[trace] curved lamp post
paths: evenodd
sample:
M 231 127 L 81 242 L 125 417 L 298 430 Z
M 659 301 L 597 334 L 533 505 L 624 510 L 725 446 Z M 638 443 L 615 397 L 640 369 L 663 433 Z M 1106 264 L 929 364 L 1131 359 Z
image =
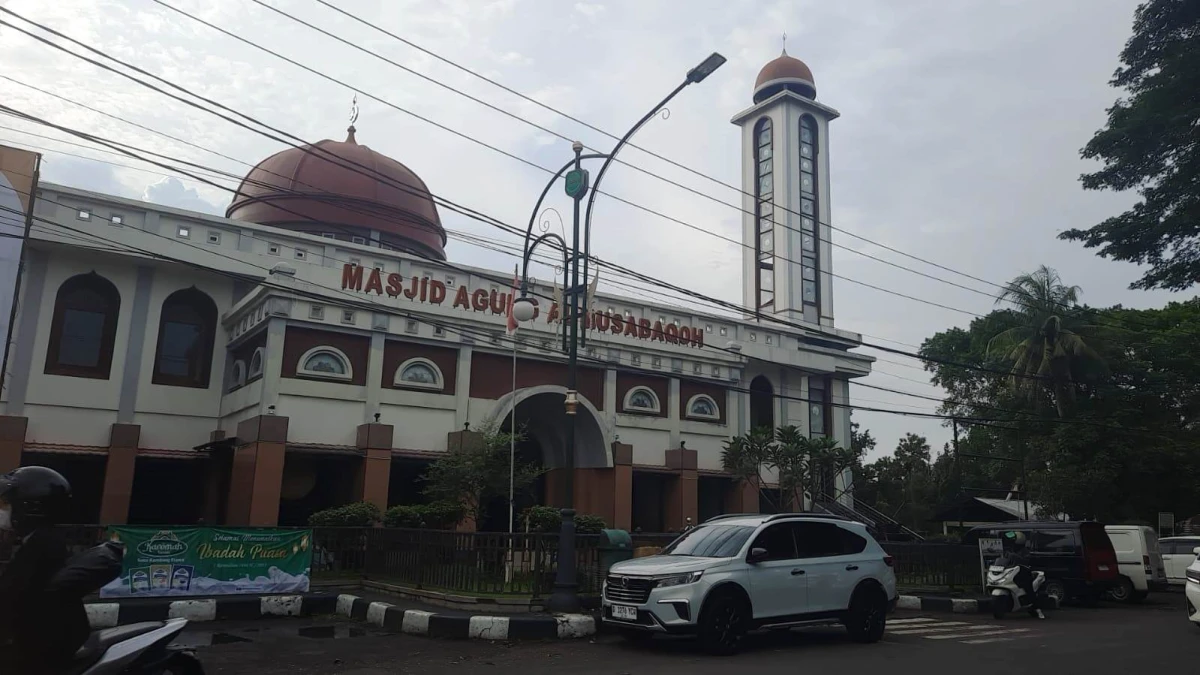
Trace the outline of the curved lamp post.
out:
M 588 257 L 590 253 L 591 218 L 598 186 L 616 155 L 640 128 L 663 109 L 669 101 L 690 84 L 701 82 L 725 62 L 726 58 L 715 52 L 688 72 L 683 81 L 625 133 L 609 153 L 582 154 L 583 144 L 573 143 L 575 157 L 556 172 L 542 191 L 532 211 L 525 238 L 519 296 L 513 303 L 513 316 L 519 322 L 531 321 L 537 313 L 536 303 L 529 296 L 528 268 L 533 253 L 541 244 L 549 244 L 559 249 L 563 257 L 563 296 L 562 321 L 567 324 L 563 334 L 563 348 L 568 356 L 568 379 L 565 406 L 569 420 L 565 451 L 565 502 L 558 545 L 557 566 L 554 589 L 545 606 L 551 612 L 577 612 L 580 608 L 576 569 L 574 511 L 573 507 L 575 434 L 575 415 L 578 402 L 577 387 L 578 348 L 580 341 L 580 320 L 587 309 L 584 305 L 588 283 Z M 566 193 L 573 199 L 573 232 L 570 244 L 552 231 L 533 237 L 533 228 L 544 200 L 550 189 L 566 173 Z M 580 166 L 583 160 L 604 159 L 594 185 L 589 186 L 589 173 Z M 581 203 L 591 187 L 582 229 L 580 219 Z

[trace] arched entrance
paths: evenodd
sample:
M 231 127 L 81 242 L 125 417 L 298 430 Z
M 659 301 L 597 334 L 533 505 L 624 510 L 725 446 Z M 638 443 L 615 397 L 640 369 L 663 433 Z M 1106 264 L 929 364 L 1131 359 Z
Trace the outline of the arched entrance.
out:
M 753 379 L 750 385 L 750 413 L 751 429 L 765 428 L 773 431 L 775 427 L 774 416 L 774 393 L 772 385 L 765 375 L 759 375 Z
M 524 436 L 515 448 L 518 461 L 539 463 L 547 471 L 527 492 L 515 495 L 515 509 L 517 514 L 532 505 L 565 506 L 563 488 L 567 479 L 565 468 L 568 464 L 566 454 L 568 432 L 574 424 L 574 469 L 603 469 L 612 467 L 610 432 L 603 423 L 603 418 L 590 401 L 577 395 L 579 402 L 575 416 L 567 416 L 565 408 L 565 387 L 547 385 L 519 390 L 515 393 L 516 401 L 515 415 L 512 407 L 514 394 L 509 394 L 498 401 L 491 418 L 501 420 L 501 430 L 507 432 L 515 427 Z M 489 508 L 486 522 L 477 524 L 480 530 L 507 531 L 508 505 L 501 500 L 493 508 Z

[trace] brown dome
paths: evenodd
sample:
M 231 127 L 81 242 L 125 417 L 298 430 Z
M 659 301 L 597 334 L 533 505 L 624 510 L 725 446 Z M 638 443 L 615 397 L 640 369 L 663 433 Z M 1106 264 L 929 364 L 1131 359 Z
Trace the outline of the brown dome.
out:
M 347 242 L 356 236 L 370 241 L 372 232 L 378 232 L 379 243 L 444 261 L 446 236 L 431 194 L 423 181 L 404 165 L 363 145 L 356 144 L 352 126 L 346 141 L 322 140 L 311 146 L 286 149 L 263 160 L 246 175 L 226 213 L 229 218 L 317 234 L 331 234 Z
M 758 103 L 783 90 L 791 90 L 807 98 L 814 99 L 816 94 L 815 83 L 811 69 L 802 61 L 784 53 L 766 64 L 761 70 L 755 82 L 754 95 L 754 102 Z

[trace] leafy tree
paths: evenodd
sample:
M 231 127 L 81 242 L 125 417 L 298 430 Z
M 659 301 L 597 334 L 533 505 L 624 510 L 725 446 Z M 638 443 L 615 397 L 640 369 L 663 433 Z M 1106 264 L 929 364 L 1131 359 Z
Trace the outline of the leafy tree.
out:
M 756 485 L 761 495 L 762 491 L 761 473 L 766 463 L 774 441 L 773 432 L 768 428 L 757 428 L 742 436 L 735 436 L 725 442 L 721 455 L 723 469 L 741 482 Z
M 855 451 L 858 455 L 863 456 L 876 448 L 876 439 L 871 435 L 870 430 L 864 430 L 860 432 L 860 423 L 851 421 L 851 449 Z
M 1079 286 L 1066 286 L 1056 271 L 1043 265 L 1034 272 L 1020 275 L 1009 282 L 997 298 L 997 304 L 1004 302 L 1013 304 L 1019 322 L 995 335 L 989 343 L 989 349 L 1003 353 L 1011 364 L 1011 385 L 1014 391 L 1032 401 L 1039 401 L 1044 393 L 1049 393 L 1059 417 L 1065 417 L 1076 396 L 1076 379 L 1087 365 L 1099 366 L 1103 361 L 1076 330 L 1091 328 L 1082 322 L 1082 313 L 1077 307 L 1080 290 Z
M 1117 101 L 1108 111 L 1107 126 L 1096 133 L 1082 151 L 1084 158 L 1103 160 L 1103 169 L 1080 177 L 1085 189 L 1125 191 L 1136 188 L 1142 199 L 1129 210 L 1085 230 L 1073 229 L 1061 233 L 1060 238 L 1082 242 L 1087 248 L 1099 248 L 1099 256 L 1151 266 L 1133 288 L 1184 290 L 1200 281 L 1200 144 L 1196 139 L 1200 123 L 1200 69 L 1200 6 L 1189 0 L 1147 0 L 1135 13 L 1133 32 L 1120 56 L 1122 64 L 1109 84 L 1127 91 L 1128 97 Z
M 1005 376 L 929 361 L 934 381 L 948 390 L 942 411 L 968 421 L 960 422 L 960 448 L 964 454 L 1024 459 L 1031 501 L 1051 512 L 1116 522 L 1153 519 L 1159 510 L 1192 514 L 1200 500 L 1200 441 L 1200 360 L 1195 357 L 1195 342 L 1200 333 L 1200 297 L 1160 309 L 1132 310 L 1119 307 L 1089 310 L 1092 324 L 1138 326 L 1141 330 L 1112 331 L 1093 346 L 1107 368 L 1107 376 L 1079 384 L 1080 395 L 1070 418 L 1061 418 L 1033 408 L 1028 400 L 1014 395 Z M 995 368 L 997 356 L 986 348 L 998 328 L 1019 324 L 1016 312 L 1004 309 L 972 321 L 968 328 L 953 328 L 929 337 L 922 346 L 921 355 L 930 359 Z M 963 486 L 1006 490 L 1021 481 L 1021 463 L 972 458 L 956 468 L 945 455 L 934 462 L 934 474 L 942 500 L 959 493 Z M 878 503 L 895 504 L 884 462 L 863 469 L 883 474 L 875 487 Z
M 312 513 L 309 517 L 309 524 L 313 526 L 340 527 L 370 527 L 381 520 L 380 507 L 368 502 L 357 502 L 337 507 L 331 508 Z
M 820 498 L 820 478 L 825 475 L 836 475 L 855 465 L 861 456 L 861 452 L 840 447 L 837 441 L 827 437 L 809 438 L 799 428 L 790 425 L 778 428 L 773 435 L 769 429 L 756 429 L 742 436 L 734 437 L 726 441 L 721 460 L 726 471 L 743 480 L 758 480 L 761 470 L 766 469 L 776 472 L 781 496 L 785 502 L 797 506 L 802 505 L 804 494 Z
M 424 476 L 426 484 L 424 491 L 432 500 L 462 504 L 465 514 L 480 523 L 486 514 L 486 505 L 497 497 L 507 498 L 510 485 L 510 443 L 523 441 L 523 432 L 510 433 L 501 431 L 495 420 L 488 420 L 479 429 L 477 441 L 443 455 L 432 463 Z M 518 460 L 512 467 L 512 483 L 515 494 L 525 492 L 544 471 L 539 465 Z

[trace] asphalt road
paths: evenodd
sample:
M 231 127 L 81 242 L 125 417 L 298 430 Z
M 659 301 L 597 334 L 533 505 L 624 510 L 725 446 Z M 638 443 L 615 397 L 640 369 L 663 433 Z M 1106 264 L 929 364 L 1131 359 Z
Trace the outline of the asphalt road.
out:
M 1045 622 L 1014 614 L 999 622 L 989 616 L 896 612 L 881 643 L 871 645 L 852 644 L 838 628 L 817 628 L 753 635 L 741 655 L 717 659 L 699 653 L 693 641 L 657 639 L 649 645 L 631 645 L 607 634 L 590 640 L 503 644 L 480 641 L 446 641 L 383 633 L 359 624 L 329 619 L 280 620 L 233 623 L 199 624 L 184 639 L 198 646 L 198 654 L 209 675 L 373 675 L 412 673 L 425 675 L 491 673 L 613 675 L 652 673 L 656 675 L 728 675 L 732 672 L 792 673 L 801 665 L 806 671 L 842 675 L 938 675 L 944 673 L 987 675 L 1088 673 L 1093 675 L 1180 671 L 1200 658 L 1200 629 L 1186 621 L 1181 593 L 1154 596 L 1149 604 L 1138 607 L 1105 605 L 1095 609 L 1069 608 L 1049 613 Z

